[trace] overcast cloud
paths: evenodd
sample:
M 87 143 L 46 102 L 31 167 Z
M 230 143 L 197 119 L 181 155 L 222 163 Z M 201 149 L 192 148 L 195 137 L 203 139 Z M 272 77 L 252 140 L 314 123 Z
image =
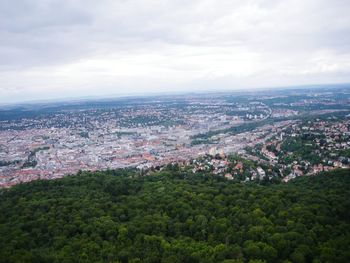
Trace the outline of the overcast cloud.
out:
M 0 103 L 29 100 L 86 96 L 100 96 L 157 92 L 215 90 L 222 90 L 259 87 L 350 82 L 350 0 L 255 0 L 239 1 L 203 0 L 199 1 L 165 0 L 90 0 L 55 1 L 47 0 L 0 0 Z

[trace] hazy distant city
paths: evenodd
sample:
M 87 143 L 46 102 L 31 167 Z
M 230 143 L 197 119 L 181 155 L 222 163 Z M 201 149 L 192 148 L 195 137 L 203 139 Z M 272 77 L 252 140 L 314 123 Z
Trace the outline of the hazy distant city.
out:
M 213 175 L 245 181 L 256 180 L 281 180 L 286 181 L 297 176 L 308 175 L 337 168 L 348 168 L 350 161 L 350 88 L 344 85 L 330 88 L 295 89 L 246 92 L 171 95 L 148 97 L 131 97 L 103 100 L 29 104 L 3 106 L 0 111 L 0 187 L 8 187 L 19 183 L 40 179 L 50 179 L 76 173 L 80 170 L 101 170 L 130 167 L 136 167 L 142 174 L 152 170 L 162 169 L 163 165 L 190 165 L 194 173 L 202 171 L 210 171 Z

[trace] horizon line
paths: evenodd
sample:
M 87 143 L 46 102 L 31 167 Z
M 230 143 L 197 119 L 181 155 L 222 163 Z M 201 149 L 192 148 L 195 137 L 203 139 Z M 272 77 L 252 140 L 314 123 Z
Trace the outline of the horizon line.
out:
M 222 89 L 212 90 L 212 89 L 200 91 L 199 90 L 189 91 L 164 91 L 156 92 L 152 91 L 145 93 L 140 92 L 130 93 L 109 94 L 85 96 L 73 97 L 49 98 L 45 99 L 35 99 L 25 100 L 14 102 L 7 102 L 9 103 L 0 102 L 0 107 L 13 106 L 42 104 L 67 103 L 101 100 L 111 100 L 129 98 L 134 98 L 151 97 L 173 95 L 182 95 L 191 94 L 198 95 L 202 94 L 221 93 L 236 93 L 245 92 L 247 93 L 256 91 L 265 91 L 272 90 L 276 91 L 285 90 L 296 90 L 308 88 L 315 89 L 320 88 L 327 88 L 327 86 L 340 87 L 349 85 L 350 88 L 350 82 L 343 83 L 338 83 L 316 84 L 297 85 L 283 86 L 267 86 L 247 88 L 229 89 Z

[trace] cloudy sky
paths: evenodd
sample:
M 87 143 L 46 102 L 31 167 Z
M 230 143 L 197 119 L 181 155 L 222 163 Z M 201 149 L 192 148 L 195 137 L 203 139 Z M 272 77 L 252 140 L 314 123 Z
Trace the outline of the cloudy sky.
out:
M 20 101 L 75 97 L 135 94 L 149 94 L 155 92 L 226 90 L 248 88 L 330 83 L 345 83 L 350 81 L 350 0 L 344 0 L 226 0 L 176 0 L 170 1 L 162 0 L 0 0 L 0 103 Z

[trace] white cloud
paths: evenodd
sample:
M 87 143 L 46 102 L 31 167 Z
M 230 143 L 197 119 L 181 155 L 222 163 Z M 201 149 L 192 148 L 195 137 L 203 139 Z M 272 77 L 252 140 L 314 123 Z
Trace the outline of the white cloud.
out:
M 290 85 L 337 82 L 350 82 L 350 2 L 343 0 L 299 0 L 269 1 L 265 0 L 231 1 L 212 0 L 184 1 L 125 0 L 85 1 L 32 0 L 18 1 L 3 0 L 0 4 L 0 102 L 33 99 L 58 98 L 85 95 L 99 95 L 187 90 L 229 89 L 275 85 Z

